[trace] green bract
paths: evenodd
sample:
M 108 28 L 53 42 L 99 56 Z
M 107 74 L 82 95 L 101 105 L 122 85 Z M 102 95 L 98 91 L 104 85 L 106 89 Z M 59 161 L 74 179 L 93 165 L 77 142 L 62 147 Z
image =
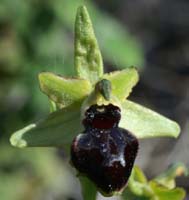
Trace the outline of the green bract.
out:
M 126 100 L 135 85 L 138 81 L 138 73 L 136 68 L 132 67 L 119 71 L 103 74 L 103 63 L 101 55 L 87 10 L 84 6 L 78 7 L 75 23 L 75 69 L 77 73 L 77 78 L 68 78 L 59 76 L 49 72 L 44 72 L 39 74 L 39 80 L 41 91 L 48 96 L 51 104 L 51 109 L 52 113 L 44 119 L 36 123 L 34 123 L 22 129 L 17 131 L 11 136 L 10 141 L 13 146 L 20 147 L 29 147 L 46 146 L 63 147 L 68 150 L 73 139 L 79 132 L 83 130 L 82 123 L 83 114 L 87 107 L 93 104 L 107 104 L 112 103 L 120 106 L 121 110 L 121 116 L 120 127 L 127 129 L 140 138 L 156 137 L 163 136 L 178 137 L 180 130 L 178 124 L 142 106 L 130 101 Z M 147 187 L 143 185 L 147 180 L 136 167 L 134 172 L 140 179 L 138 182 L 134 181 L 130 181 L 131 189 L 135 188 L 136 195 L 141 195 L 145 192 L 150 195 L 152 190 L 156 192 L 158 196 L 164 195 L 167 191 L 162 192 L 157 185 L 157 182 L 151 182 Z M 178 192 L 173 190 L 169 195 L 171 199 L 175 192 L 179 195 L 183 195 L 182 191 Z M 88 180 L 82 180 L 83 188 L 87 187 L 90 181 Z M 132 184 L 137 185 L 137 187 L 132 187 Z M 93 190 L 94 194 L 96 194 L 96 190 Z M 96 83 L 103 84 L 99 86 Z

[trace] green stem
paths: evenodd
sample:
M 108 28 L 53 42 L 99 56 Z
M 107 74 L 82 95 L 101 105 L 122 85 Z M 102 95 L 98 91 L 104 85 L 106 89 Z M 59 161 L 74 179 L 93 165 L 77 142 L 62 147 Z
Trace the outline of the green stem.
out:
M 81 187 L 83 198 L 83 200 L 96 200 L 97 191 L 96 187 L 88 178 L 83 176 L 79 176 L 80 184 L 81 182 Z

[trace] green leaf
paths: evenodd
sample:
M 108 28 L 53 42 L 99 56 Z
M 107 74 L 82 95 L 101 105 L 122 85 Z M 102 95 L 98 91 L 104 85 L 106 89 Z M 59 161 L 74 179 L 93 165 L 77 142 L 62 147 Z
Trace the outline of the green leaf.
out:
M 107 79 L 110 81 L 111 81 L 112 87 L 112 95 L 113 95 L 121 101 L 125 100 L 129 95 L 131 93 L 132 89 L 136 84 L 137 83 L 139 78 L 137 70 L 133 67 L 120 71 L 116 71 L 108 74 L 104 74 L 102 78 Z
M 85 176 L 79 176 L 79 178 L 81 185 L 82 190 L 83 200 L 96 200 L 97 192 L 96 186 Z
M 58 104 L 60 104 L 64 106 L 67 106 L 76 102 L 81 103 L 88 94 L 90 93 L 91 89 L 91 85 L 89 81 L 87 80 L 82 79 L 66 78 L 61 77 L 49 72 L 44 72 L 39 74 L 39 81 L 41 90 L 52 100 Z
M 82 78 L 90 80 L 93 84 L 102 76 L 103 72 L 103 63 L 101 55 L 95 35 L 93 29 L 91 21 L 89 15 L 85 6 L 82 6 L 78 8 L 76 17 L 75 26 L 75 66 L 77 73 L 80 78 Z
M 11 136 L 10 141 L 13 146 L 20 147 L 29 147 L 50 146 L 55 146 L 60 147 L 69 148 L 71 143 L 73 139 L 78 133 L 82 131 L 82 127 L 80 123 L 80 110 L 78 105 L 71 105 L 69 106 L 64 108 L 58 111 L 52 113 L 45 119 L 38 123 L 35 123 L 28 126 L 16 132 Z
M 185 196 L 185 192 L 184 189 L 180 188 L 171 189 L 171 190 L 163 186 L 158 184 L 157 182 L 153 181 L 152 182 L 151 180 L 150 185 L 153 190 L 155 194 L 155 196 L 151 199 L 154 200 L 183 200 Z
M 178 137 L 179 133 L 180 133 L 180 129 L 179 125 L 175 122 L 149 109 L 137 104 L 127 100 L 122 104 L 122 117 L 120 123 L 120 127 L 126 128 L 127 129 L 133 133 L 138 138 L 163 137 L 166 136 L 174 137 Z

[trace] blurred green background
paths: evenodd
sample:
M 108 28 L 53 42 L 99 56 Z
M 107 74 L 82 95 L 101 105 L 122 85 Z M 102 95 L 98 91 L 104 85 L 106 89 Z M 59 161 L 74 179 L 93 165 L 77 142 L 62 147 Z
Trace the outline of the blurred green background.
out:
M 62 150 L 43 148 L 30 148 L 22 150 L 11 147 L 8 140 L 11 133 L 31 122 L 38 120 L 49 113 L 48 98 L 40 92 L 36 74 L 42 71 L 49 71 L 67 76 L 74 76 L 73 57 L 73 45 L 74 21 L 77 7 L 82 4 L 86 4 L 92 19 L 95 31 L 104 59 L 105 71 L 110 71 L 127 67 L 133 65 L 138 67 L 142 79 L 134 90 L 131 99 L 149 107 L 179 122 L 182 128 L 182 134 L 178 140 L 170 139 L 154 139 L 141 141 L 141 149 L 137 162 L 147 173 L 148 177 L 156 175 L 162 171 L 170 164 L 175 161 L 181 161 L 189 165 L 189 160 L 186 155 L 189 148 L 188 132 L 189 126 L 189 48 L 189 41 L 188 37 L 189 31 L 189 3 L 183 0 L 179 1 L 147 0 L 108 1 L 60 0 L 0 0 L 0 200 L 52 200 L 81 199 L 78 181 L 74 176 L 74 171 L 69 165 L 69 158 Z M 181 178 L 177 182 L 188 190 L 189 181 Z

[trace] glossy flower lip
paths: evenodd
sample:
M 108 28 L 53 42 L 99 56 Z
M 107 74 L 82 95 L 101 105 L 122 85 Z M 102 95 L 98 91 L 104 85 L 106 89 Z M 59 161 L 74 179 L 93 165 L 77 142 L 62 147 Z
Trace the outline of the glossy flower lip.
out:
M 85 128 L 84 132 L 75 137 L 72 144 L 71 149 L 71 160 L 74 167 L 82 174 L 84 174 L 95 183 L 98 189 L 106 196 L 111 196 L 115 193 L 122 191 L 126 185 L 129 177 L 131 173 L 135 158 L 137 154 L 138 148 L 138 142 L 137 138 L 128 131 L 122 128 L 119 128 L 118 126 L 121 116 L 119 107 L 110 104 L 100 106 L 96 105 L 92 105 L 85 113 L 85 118 L 83 121 Z

